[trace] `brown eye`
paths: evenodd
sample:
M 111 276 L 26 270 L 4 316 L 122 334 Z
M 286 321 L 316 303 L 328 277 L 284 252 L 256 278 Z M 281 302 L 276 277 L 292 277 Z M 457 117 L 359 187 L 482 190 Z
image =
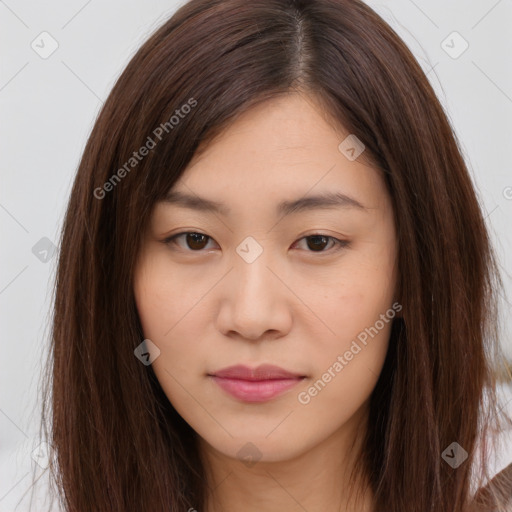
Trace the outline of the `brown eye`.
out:
M 181 232 L 162 241 L 167 245 L 176 245 L 185 251 L 194 252 L 199 252 L 205 249 L 209 240 L 214 240 L 202 233 L 196 232 Z M 328 235 L 318 234 L 314 234 L 301 238 L 297 243 L 306 240 L 307 244 L 306 252 L 327 253 L 342 249 L 343 248 L 349 246 L 350 242 L 345 240 L 340 240 Z M 177 241 L 184 236 L 185 246 Z
M 210 237 L 202 233 L 194 232 L 185 232 L 174 235 L 163 241 L 165 244 L 169 245 L 173 244 L 178 246 L 185 250 L 195 251 L 197 252 L 203 250 L 207 244 L 208 240 L 210 240 Z M 176 241 L 181 238 L 185 236 L 185 246 L 183 246 Z
M 308 240 L 307 246 L 315 252 L 322 251 L 328 243 L 328 239 L 331 238 L 321 235 L 312 235 L 314 236 L 309 236 L 305 238 Z
M 306 236 L 298 241 L 306 240 L 307 250 L 306 248 L 306 252 L 327 253 L 331 252 L 331 249 L 338 250 L 348 246 L 350 242 L 345 240 L 340 240 L 335 238 L 331 236 L 319 234 L 315 234 Z M 329 245 L 329 241 L 333 242 L 325 251 L 325 248 Z
M 198 233 L 187 233 L 185 239 L 188 247 L 192 249 L 197 250 L 203 249 L 206 241 L 207 241 L 208 237 L 205 235 Z

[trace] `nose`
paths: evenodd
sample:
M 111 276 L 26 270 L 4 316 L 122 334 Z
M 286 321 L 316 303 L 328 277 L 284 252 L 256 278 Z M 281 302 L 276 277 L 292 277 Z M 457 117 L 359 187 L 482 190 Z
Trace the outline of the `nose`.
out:
M 293 294 L 288 287 L 284 276 L 279 275 L 279 271 L 271 267 L 264 253 L 254 261 L 249 263 L 238 257 L 234 259 L 234 267 L 228 274 L 219 287 L 220 299 L 220 308 L 217 318 L 217 329 L 226 336 L 255 341 L 265 338 L 275 339 L 284 336 L 290 331 L 293 317 L 292 312 L 292 304 Z

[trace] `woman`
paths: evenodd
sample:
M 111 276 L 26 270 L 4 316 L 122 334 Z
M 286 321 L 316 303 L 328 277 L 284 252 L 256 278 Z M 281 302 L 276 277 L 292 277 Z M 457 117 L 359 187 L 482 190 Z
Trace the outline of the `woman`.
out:
M 484 488 L 490 477 L 488 463 L 502 423 L 496 396 L 496 369 L 503 363 L 498 341 L 496 300 L 502 283 L 473 185 L 449 122 L 421 68 L 403 42 L 377 14 L 358 0 L 268 0 L 250 3 L 239 0 L 193 0 L 181 7 L 138 51 L 116 83 L 93 128 L 78 169 L 63 228 L 56 289 L 52 344 L 44 416 L 56 459 L 51 467 L 65 510 L 267 511 L 322 510 L 397 512 L 504 510 L 510 506 L 511 468 Z

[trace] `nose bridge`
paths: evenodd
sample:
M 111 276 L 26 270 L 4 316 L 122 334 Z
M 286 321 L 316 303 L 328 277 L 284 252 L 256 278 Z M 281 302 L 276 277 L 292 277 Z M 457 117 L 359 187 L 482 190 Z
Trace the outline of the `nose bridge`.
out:
M 248 236 L 236 249 L 233 259 L 233 268 L 223 289 L 223 305 L 220 314 L 220 327 L 224 332 L 235 331 L 245 338 L 252 339 L 258 339 L 266 330 L 276 330 L 281 331 L 289 327 L 290 315 L 282 301 L 285 300 L 284 288 L 275 275 L 275 261 L 269 250 L 263 249 L 262 244 Z
M 238 245 L 236 249 L 236 256 L 234 259 L 234 269 L 233 278 L 235 282 L 237 301 L 241 304 L 245 301 L 250 303 L 253 300 L 259 300 L 260 304 L 267 303 L 275 294 L 273 288 L 275 277 L 269 269 L 272 267 L 272 261 L 270 249 L 263 248 L 263 244 L 259 242 L 253 237 L 248 237 Z

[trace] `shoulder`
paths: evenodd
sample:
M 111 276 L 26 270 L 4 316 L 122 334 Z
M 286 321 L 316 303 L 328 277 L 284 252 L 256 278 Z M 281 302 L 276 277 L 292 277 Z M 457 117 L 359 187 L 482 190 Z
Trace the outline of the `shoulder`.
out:
M 492 446 L 498 451 L 497 456 L 493 461 L 495 476 L 488 481 L 486 485 L 479 489 L 475 495 L 473 504 L 478 505 L 474 512 L 512 512 L 512 411 L 512 381 L 508 379 L 500 384 L 497 390 L 500 397 L 500 401 L 505 404 L 501 410 L 504 410 L 506 420 L 504 424 L 504 428 L 500 431 L 498 444 Z
M 483 487 L 479 489 L 474 498 L 473 504 L 474 508 L 471 512 L 512 512 L 512 462 L 496 475 Z

